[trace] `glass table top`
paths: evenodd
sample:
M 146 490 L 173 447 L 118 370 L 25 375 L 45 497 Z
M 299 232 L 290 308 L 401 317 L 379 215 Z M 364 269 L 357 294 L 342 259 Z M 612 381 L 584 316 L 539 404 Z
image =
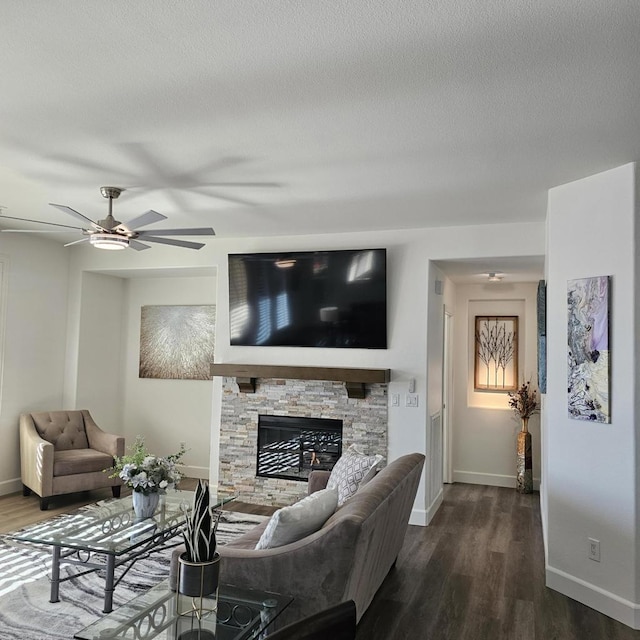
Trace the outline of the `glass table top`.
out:
M 183 525 L 185 520 L 185 510 L 190 510 L 193 502 L 193 491 L 169 491 L 160 496 L 160 501 L 155 513 L 151 518 L 139 519 L 134 514 L 131 496 L 100 501 L 81 508 L 76 511 L 43 522 L 16 533 L 10 534 L 10 539 L 26 542 L 47 544 L 68 548 L 119 555 L 125 553 L 157 536 L 169 537 Z M 234 497 L 218 498 L 213 496 L 211 502 L 212 508 L 219 508 L 231 501 Z
M 242 589 L 231 586 L 221 585 L 218 592 L 217 600 L 208 598 L 202 600 L 207 608 L 217 609 L 199 619 L 191 615 L 178 615 L 178 598 L 169 588 L 167 579 L 148 591 L 78 632 L 74 637 L 78 640 L 128 639 L 157 640 L 239 640 L 254 638 L 268 627 L 273 621 L 292 601 L 292 597 L 273 593 Z

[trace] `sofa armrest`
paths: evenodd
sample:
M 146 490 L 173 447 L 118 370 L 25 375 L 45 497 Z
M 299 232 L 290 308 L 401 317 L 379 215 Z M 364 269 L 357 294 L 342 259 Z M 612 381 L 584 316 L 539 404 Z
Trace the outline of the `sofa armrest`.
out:
M 110 455 L 114 457 L 116 456 L 120 457 L 124 455 L 125 443 L 124 437 L 105 432 L 97 425 L 90 414 L 86 409 L 81 411 L 83 416 L 89 447 L 96 450 Z
M 20 448 L 21 480 L 24 485 L 34 491 L 41 497 L 47 497 L 53 494 L 54 445 L 40 437 L 30 414 L 21 414 L 19 422 Z
M 266 588 L 277 593 L 293 595 L 295 600 L 287 609 L 285 618 L 297 619 L 343 601 L 350 587 L 353 554 L 360 535 L 361 521 L 356 518 L 345 518 L 298 541 L 272 549 L 259 550 L 234 547 L 233 543 L 217 547 L 221 556 L 220 571 L 222 583 L 250 589 Z
M 330 476 L 330 471 L 322 470 L 314 470 L 309 474 L 308 483 L 308 494 L 311 494 L 320 490 L 326 488 L 328 480 Z

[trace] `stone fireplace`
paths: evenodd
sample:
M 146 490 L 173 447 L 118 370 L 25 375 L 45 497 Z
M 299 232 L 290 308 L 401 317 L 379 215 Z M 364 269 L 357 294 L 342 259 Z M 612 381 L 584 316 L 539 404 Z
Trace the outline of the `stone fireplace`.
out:
M 245 502 L 281 506 L 290 505 L 308 493 L 306 482 L 282 478 L 258 476 L 256 465 L 258 450 L 258 421 L 260 415 L 318 418 L 342 421 L 342 451 L 354 444 L 366 454 L 381 453 L 386 459 L 388 414 L 386 383 L 367 383 L 364 398 L 348 398 L 344 383 L 335 381 L 264 378 L 255 378 L 255 393 L 246 393 L 240 390 L 234 378 L 224 378 L 221 413 L 219 480 L 219 492 L 232 495 Z

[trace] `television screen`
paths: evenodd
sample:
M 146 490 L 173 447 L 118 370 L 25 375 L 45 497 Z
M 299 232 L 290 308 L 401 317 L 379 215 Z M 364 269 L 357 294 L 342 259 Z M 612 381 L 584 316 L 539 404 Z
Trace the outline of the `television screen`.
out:
M 230 333 L 232 345 L 270 346 L 299 346 L 345 348 L 387 348 L 386 299 L 386 249 L 304 252 L 229 254 L 229 285 Z

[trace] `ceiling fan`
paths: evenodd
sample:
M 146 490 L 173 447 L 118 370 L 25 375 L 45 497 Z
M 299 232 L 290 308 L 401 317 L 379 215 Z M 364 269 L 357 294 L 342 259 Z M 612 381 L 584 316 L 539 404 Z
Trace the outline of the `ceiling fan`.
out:
M 86 237 L 63 245 L 69 246 L 89 241 L 92 246 L 102 249 L 113 250 L 120 250 L 129 247 L 137 251 L 145 250 L 151 247 L 143 242 L 164 244 L 193 249 L 201 249 L 205 244 L 166 237 L 163 236 L 213 236 L 216 232 L 211 228 L 191 228 L 144 230 L 138 231 L 139 228 L 168 218 L 152 209 L 135 218 L 127 223 L 123 223 L 115 219 L 112 214 L 113 200 L 118 198 L 124 189 L 117 187 L 104 186 L 99 189 L 103 197 L 109 200 L 108 214 L 105 219 L 96 222 L 67 206 L 51 203 L 50 205 L 72 216 L 81 221 L 90 223 L 91 228 L 79 227 L 15 217 L 0 215 L 0 220 L 3 218 L 31 222 L 69 229 L 80 230 Z M 25 230 L 7 229 L 2 229 L 1 232 L 31 232 Z

